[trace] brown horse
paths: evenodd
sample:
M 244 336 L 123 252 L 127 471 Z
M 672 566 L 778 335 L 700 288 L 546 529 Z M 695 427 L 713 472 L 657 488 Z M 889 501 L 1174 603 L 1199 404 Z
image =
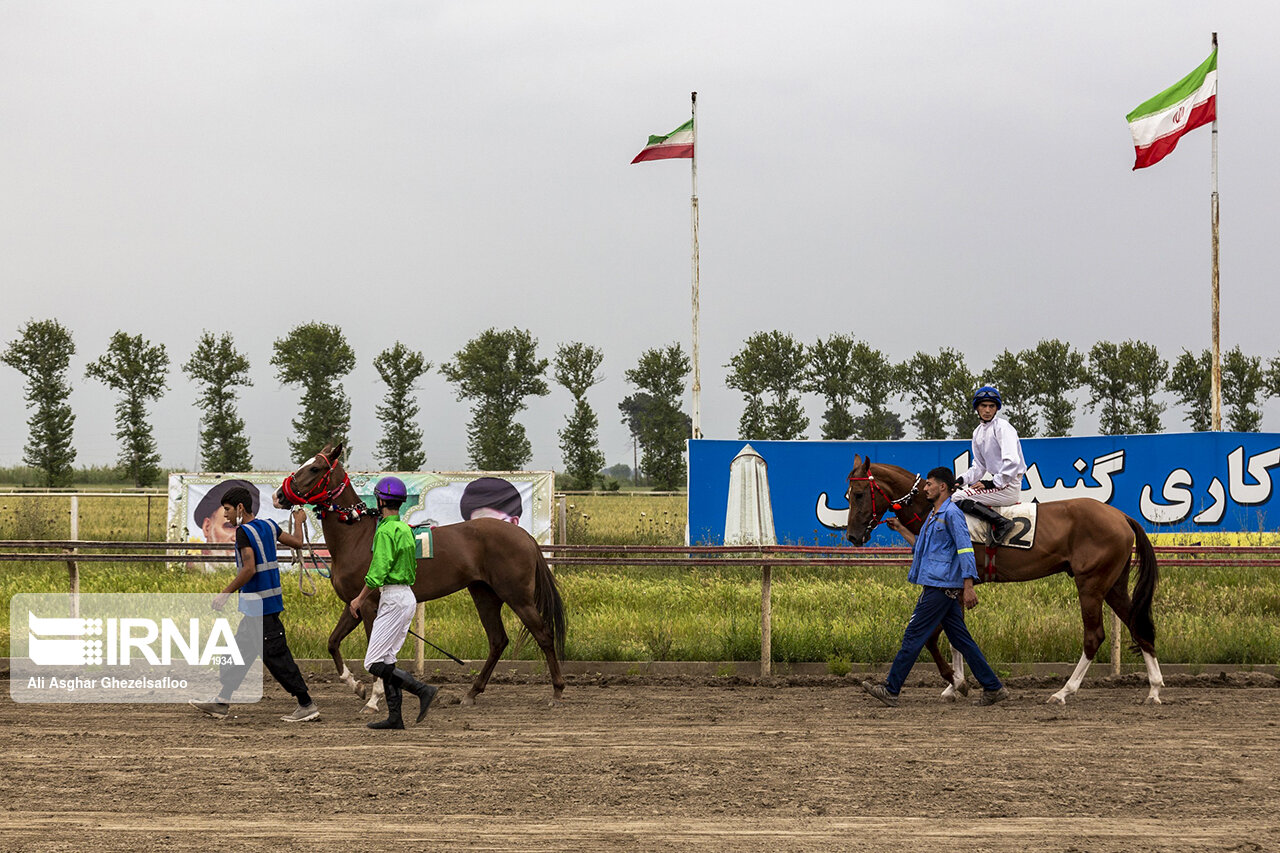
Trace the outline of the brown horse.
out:
M 562 601 L 552 574 L 535 539 L 518 526 L 490 517 L 434 528 L 434 558 L 418 560 L 414 591 L 417 601 L 434 600 L 465 588 L 471 594 L 489 642 L 489 655 L 461 704 L 471 705 L 483 690 L 509 640 L 500 614 L 504 603 L 509 606 L 544 653 L 553 687 L 552 705 L 559 703 L 565 685 L 558 658 L 563 655 L 566 621 Z M 361 502 L 340 462 L 343 445 L 330 443 L 286 479 L 274 496 L 277 507 L 314 504 L 320 516 L 325 542 L 331 554 L 331 583 L 340 600 L 347 604 L 360 593 L 371 561 L 371 548 L 378 517 Z M 327 644 L 340 677 L 363 697 L 366 693 L 352 676 L 341 654 L 340 643 L 362 620 L 368 636 L 377 608 L 376 593 L 357 619 L 345 605 Z M 367 708 L 375 711 L 382 682 L 376 680 Z
M 1083 623 L 1083 654 L 1067 683 L 1047 701 L 1063 704 L 1078 689 L 1105 636 L 1102 617 L 1104 600 L 1128 628 L 1136 648 L 1141 651 L 1147 668 L 1150 689 L 1146 701 L 1157 705 L 1163 682 L 1154 646 L 1155 630 L 1151 610 L 1158 574 L 1155 553 L 1144 530 L 1135 520 L 1116 509 L 1088 497 L 1039 504 L 1034 547 L 1029 550 L 999 548 L 995 582 L 1022 582 L 1065 572 L 1072 576 L 1077 587 Z M 897 466 L 875 463 L 856 454 L 848 482 L 849 517 L 845 536 L 858 547 L 867 542 L 876 526 L 890 510 L 915 534 L 932 507 L 918 487 L 921 478 Z M 1138 571 L 1132 599 L 1128 591 L 1130 558 L 1136 544 L 1138 556 Z M 937 649 L 937 632 L 929 640 L 930 650 L 941 669 L 945 664 Z

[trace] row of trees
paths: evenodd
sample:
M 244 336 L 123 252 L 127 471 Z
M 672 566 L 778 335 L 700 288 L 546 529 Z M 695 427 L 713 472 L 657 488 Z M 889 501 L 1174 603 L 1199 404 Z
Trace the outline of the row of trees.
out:
M 905 437 L 908 424 L 924 440 L 967 436 L 972 429 L 971 392 L 980 381 L 997 384 L 1005 398 L 1005 414 L 1024 437 L 1069 435 L 1081 403 L 1097 411 L 1103 434 L 1160 432 L 1166 406 L 1160 395 L 1171 394 L 1185 409 L 1186 422 L 1196 431 L 1210 428 L 1210 353 L 1183 351 L 1171 366 L 1152 345 L 1141 341 L 1098 342 L 1086 354 L 1055 338 L 1019 352 L 1002 351 L 982 374 L 971 373 L 959 351 L 918 352 L 900 364 L 865 342 L 839 333 L 806 346 L 787 333 L 772 331 L 753 334 L 729 363 L 726 384 L 745 396 L 738 432 L 743 439 L 794 439 L 803 437 L 810 424 L 799 395 L 813 392 L 825 401 L 820 430 L 821 439 L 895 439 Z M 549 395 L 547 373 L 570 393 L 574 405 L 558 434 L 566 472 L 577 487 L 591 487 L 606 463 L 598 442 L 598 418 L 585 396 L 601 380 L 602 350 L 580 342 L 560 343 L 552 359 L 538 357 L 538 342 L 527 331 L 488 329 L 473 339 L 437 369 L 472 406 L 466 435 L 470 464 L 484 470 L 520 470 L 532 457 L 531 443 L 518 417 L 529 397 Z M 55 320 L 33 320 L 21 328 L 0 359 L 24 374 L 30 433 L 23 459 L 53 486 L 69 483 L 75 457 L 68 373 L 75 348 L 71 333 Z M 274 342 L 271 363 L 280 381 L 301 391 L 289 447 L 293 459 L 305 457 L 333 438 L 350 445 L 351 404 L 342 384 L 358 361 L 338 326 L 307 322 Z M 656 488 L 678 489 L 685 481 L 683 443 L 692 426 L 681 406 L 691 362 L 679 344 L 647 350 L 623 377 L 637 389 L 617 406 L 642 454 L 640 468 Z M 119 393 L 114 415 L 122 473 L 140 486 L 153 483 L 161 466 L 146 407 L 166 393 L 170 359 L 164 346 L 121 331 L 112 336 L 106 351 L 87 365 L 84 374 Z M 236 349 L 232 336 L 205 331 L 181 369 L 198 388 L 200 455 L 206 471 L 252 470 L 250 443 L 237 408 L 239 389 L 253 384 L 248 357 Z M 375 411 L 383 429 L 373 455 L 388 470 L 419 470 L 426 464 L 415 389 L 434 364 L 398 341 L 372 360 L 387 393 Z M 1228 429 L 1258 431 L 1263 398 L 1280 395 L 1280 359 L 1245 355 L 1237 346 L 1223 356 L 1222 381 Z M 895 399 L 908 403 L 906 418 L 893 408 Z
M 1151 344 L 1142 341 L 1098 342 L 1086 354 L 1057 339 L 1041 340 L 1035 347 L 1016 352 L 1005 349 L 982 373 L 971 373 L 961 352 L 945 347 L 934 353 L 919 351 L 902 363 L 895 363 L 879 350 L 848 335 L 836 334 L 807 346 L 787 333 L 772 331 L 753 334 L 729 363 L 726 385 L 742 392 L 746 404 L 739 422 L 739 437 L 786 440 L 802 438 L 810 424 L 801 402 L 801 393 L 814 393 L 825 400 L 819 437 L 831 440 L 855 438 L 879 440 L 904 438 L 908 423 L 919 439 L 967 438 L 974 426 L 970 395 L 979 383 L 994 383 L 1004 396 L 1004 412 L 1022 436 L 1063 436 L 1071 434 L 1084 392 L 1083 406 L 1098 412 L 1101 434 L 1160 433 L 1167 405 L 1160 395 L 1171 394 L 1184 409 L 1185 422 L 1196 432 L 1211 428 L 1211 353 L 1183 351 L 1171 365 Z M 1222 356 L 1222 394 L 1228 430 L 1258 431 L 1264 397 L 1280 395 L 1280 356 L 1269 360 L 1247 355 L 1237 346 Z M 908 403 L 906 422 L 892 407 L 895 399 Z
M 537 356 L 537 341 L 527 331 L 490 329 L 477 336 L 438 369 L 456 387 L 458 398 L 473 403 L 466 441 L 472 466 L 484 470 L 517 470 L 529 463 L 533 450 L 523 425 L 516 420 L 528 397 L 549 394 L 545 374 L 552 361 Z M 22 327 L 0 356 L 0 360 L 24 374 L 26 405 L 32 411 L 23 462 L 41 471 L 48 486 L 69 484 L 75 459 L 72 441 L 75 417 L 68 402 L 70 361 L 76 350 L 71 333 L 56 320 L 33 320 Z M 342 381 L 357 365 L 356 355 L 338 326 L 308 322 L 274 342 L 271 363 L 280 382 L 299 389 L 301 402 L 288 443 L 293 459 L 308 456 L 329 440 L 341 440 L 350 448 L 351 405 Z M 84 374 L 118 392 L 115 422 L 121 472 L 139 486 L 152 485 L 161 471 L 147 406 L 166 393 L 170 359 L 165 346 L 117 331 L 103 354 L 88 364 Z M 624 375 L 639 390 L 618 406 L 638 445 L 649 481 L 658 488 L 675 489 L 684 483 L 683 441 L 689 435 L 689 420 L 679 408 L 690 363 L 678 344 L 644 352 L 637 367 Z M 210 471 L 251 471 L 250 443 L 237 408 L 239 389 L 253 384 L 248 357 L 236 349 L 232 335 L 204 332 L 181 369 L 199 390 L 201 466 Z M 373 455 L 388 470 L 420 470 L 426 463 L 415 392 L 419 381 L 434 365 L 398 341 L 372 361 L 387 392 L 375 411 L 383 430 Z M 566 471 L 578 487 L 591 487 L 600 477 L 605 460 L 599 448 L 597 415 L 586 400 L 586 392 L 601 381 L 602 351 L 579 341 L 558 345 L 554 358 L 553 379 L 569 391 L 575 404 L 559 434 Z

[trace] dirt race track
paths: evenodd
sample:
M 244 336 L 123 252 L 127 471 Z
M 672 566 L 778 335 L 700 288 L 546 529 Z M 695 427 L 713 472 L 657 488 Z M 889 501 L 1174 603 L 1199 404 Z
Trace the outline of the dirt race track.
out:
M 941 704 L 934 687 L 908 687 L 899 709 L 884 708 L 856 689 L 856 681 L 831 677 L 764 686 L 713 679 L 576 678 L 560 708 L 546 708 L 549 689 L 543 682 L 494 683 L 472 710 L 456 704 L 464 686 L 447 684 L 424 725 L 401 732 L 371 732 L 345 686 L 319 675 L 310 679 L 324 716 L 313 724 L 277 723 L 292 701 L 270 682 L 265 700 L 220 723 L 174 705 L 19 705 L 0 699 L 0 845 L 5 850 L 73 851 L 398 850 L 862 850 L 1125 851 L 1280 850 L 1280 688 L 1272 675 L 1238 674 L 1225 678 L 1171 676 L 1160 708 L 1138 704 L 1146 690 L 1129 676 L 1120 687 L 1087 687 L 1065 708 L 1043 704 L 1053 687 L 1036 678 L 1014 679 L 1015 698 L 993 708 Z

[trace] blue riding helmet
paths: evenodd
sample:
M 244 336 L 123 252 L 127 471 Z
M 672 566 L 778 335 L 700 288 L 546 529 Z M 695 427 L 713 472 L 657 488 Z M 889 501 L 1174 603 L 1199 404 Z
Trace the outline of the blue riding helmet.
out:
M 374 489 L 375 497 L 382 500 L 403 502 L 407 500 L 407 489 L 403 481 L 393 476 L 387 476 L 379 480 Z
M 1000 393 L 996 387 L 991 385 L 984 385 L 975 392 L 973 400 L 973 409 L 976 410 L 979 404 L 984 401 L 994 401 L 998 409 L 1002 408 L 1002 399 Z

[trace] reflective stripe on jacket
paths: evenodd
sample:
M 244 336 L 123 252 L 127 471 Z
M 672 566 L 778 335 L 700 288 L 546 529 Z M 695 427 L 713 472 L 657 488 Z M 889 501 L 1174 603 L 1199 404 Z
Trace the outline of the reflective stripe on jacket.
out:
M 976 563 L 964 513 L 948 498 L 940 507 L 929 514 L 922 526 L 914 546 L 912 564 L 908 579 L 913 584 L 946 588 L 963 588 L 965 578 L 977 579 Z

